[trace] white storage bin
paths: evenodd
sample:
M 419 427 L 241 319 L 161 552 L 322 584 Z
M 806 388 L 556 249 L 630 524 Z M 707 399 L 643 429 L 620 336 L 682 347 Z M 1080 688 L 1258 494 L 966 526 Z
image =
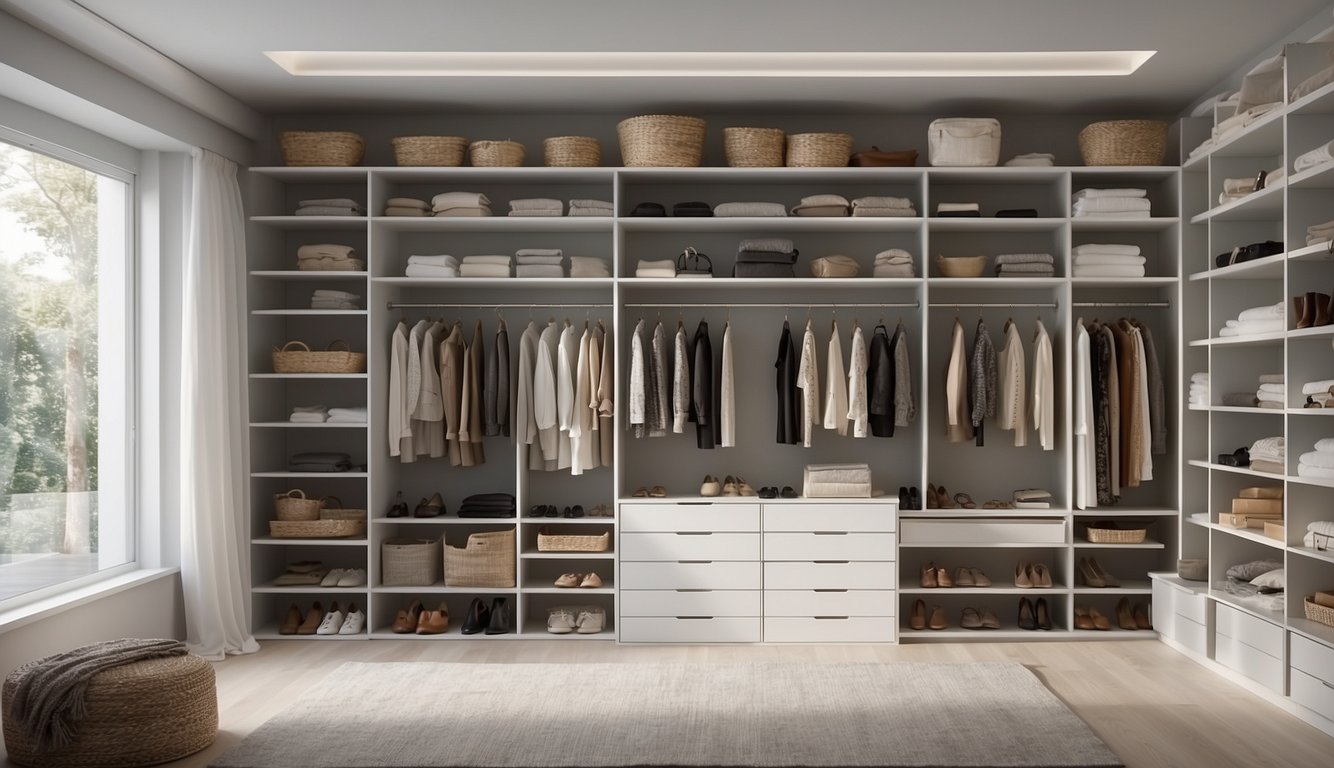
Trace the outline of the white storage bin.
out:
M 995 544 L 1000 543 L 1046 545 L 1063 545 L 1066 540 L 1065 520 L 967 519 L 909 519 L 901 521 L 901 538 L 903 544 L 936 544 L 954 546 L 974 544 Z
M 1175 600 L 1179 590 L 1170 584 L 1159 579 L 1153 579 L 1152 584 L 1152 625 L 1161 637 L 1174 638 L 1175 610 Z
M 1284 631 L 1281 627 L 1221 603 L 1217 606 L 1216 619 L 1216 630 L 1219 635 L 1229 637 L 1256 649 L 1269 656 L 1282 659 L 1283 651 L 1283 639 Z
M 1314 641 L 1306 637 L 1293 633 L 1289 633 L 1291 645 L 1290 665 L 1293 669 L 1300 670 L 1329 684 L 1334 692 L 1334 648 Z
M 1293 667 L 1291 671 L 1290 688 L 1290 696 L 1294 702 L 1318 714 L 1328 720 L 1334 721 L 1334 687 L 1320 679 Z
M 931 166 L 962 166 L 967 167 L 996 166 L 999 161 L 1001 138 L 1001 127 L 999 121 L 991 118 L 941 118 L 933 121 L 929 126 L 928 135 L 929 162 Z

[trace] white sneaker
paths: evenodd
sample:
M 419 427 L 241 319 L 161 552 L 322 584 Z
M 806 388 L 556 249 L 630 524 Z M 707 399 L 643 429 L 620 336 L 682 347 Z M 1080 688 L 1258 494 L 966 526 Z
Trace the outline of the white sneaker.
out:
M 338 631 L 337 634 L 342 635 L 357 635 L 362 633 L 365 629 L 366 619 L 365 613 L 357 608 L 355 604 L 350 604 L 349 610 Z
M 567 634 L 573 632 L 577 626 L 576 617 L 574 611 L 568 608 L 554 608 L 549 613 L 547 632 L 554 634 Z
M 365 585 L 367 581 L 367 574 L 365 569 L 355 568 L 344 570 L 342 577 L 337 582 L 337 587 L 357 587 Z
M 320 583 L 320 586 L 326 588 L 338 586 L 341 579 L 345 577 L 347 573 L 347 569 L 339 568 L 335 568 L 330 570 Z
M 344 621 L 345 617 L 343 612 L 339 607 L 337 602 L 334 602 L 329 611 L 324 617 L 320 625 L 316 631 L 316 635 L 337 635 Z
M 605 626 L 605 612 L 604 608 L 591 606 L 580 610 L 576 622 L 577 627 L 575 631 L 579 634 L 594 634 L 602 632 Z

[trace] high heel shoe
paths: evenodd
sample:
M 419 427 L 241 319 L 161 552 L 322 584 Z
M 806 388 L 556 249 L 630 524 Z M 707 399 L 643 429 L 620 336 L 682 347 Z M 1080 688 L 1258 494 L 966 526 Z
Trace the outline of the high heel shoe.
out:
M 1086 558 L 1081 557 L 1078 562 L 1078 567 L 1079 571 L 1082 576 L 1086 586 L 1094 588 L 1102 588 L 1107 586 L 1103 580 L 1091 566 Z
M 1050 631 L 1054 628 L 1048 602 L 1046 598 L 1038 598 L 1036 602 L 1036 609 L 1037 629 L 1044 631 Z
M 1074 628 L 1077 630 L 1092 630 L 1095 628 L 1091 617 L 1087 608 L 1077 604 L 1074 609 Z
M 472 635 L 484 631 L 490 623 L 491 619 L 490 612 L 481 598 L 473 598 L 470 603 L 467 615 L 460 631 L 465 635 Z
M 970 495 L 965 493 L 956 493 L 952 499 L 963 509 L 977 509 L 977 504 L 972 499 Z
M 1139 603 L 1134 606 L 1133 613 L 1133 618 L 1136 625 L 1137 629 L 1153 631 L 1153 627 L 1147 606 L 1143 603 Z
M 1036 616 L 1033 605 L 1027 597 L 1023 597 L 1020 601 L 1018 611 L 1017 623 L 1019 628 L 1023 630 L 1037 630 L 1037 623 Z
M 933 484 L 928 484 L 926 495 L 926 505 L 927 509 L 940 509 L 937 490 Z
M 495 597 L 492 602 L 489 621 L 485 631 L 486 635 L 508 634 L 511 630 L 511 625 L 507 597 Z
M 1040 588 L 1044 589 L 1053 587 L 1054 583 L 1049 570 L 1045 564 L 1041 563 L 1036 563 L 1032 565 L 1030 579 L 1034 588 Z
M 943 630 L 949 627 L 946 613 L 943 607 L 939 606 L 934 606 L 928 622 L 929 629 L 934 630 Z
M 423 606 L 420 600 L 414 600 L 407 608 L 399 610 L 391 627 L 391 631 L 396 634 L 406 634 L 414 632 L 418 629 Z
M 422 518 L 435 517 L 444 513 L 444 503 L 440 493 L 436 493 L 428 500 L 423 498 L 419 503 L 414 511 L 413 516 L 417 518 Z
M 1021 560 L 1016 565 L 1014 577 L 1014 583 L 1017 588 L 1031 588 L 1034 586 L 1029 575 L 1029 567 L 1027 563 Z
M 927 624 L 926 613 L 926 607 L 923 600 L 917 598 L 914 602 L 910 619 L 910 628 L 914 630 L 921 630 L 925 629 Z
M 296 634 L 302 623 L 302 616 L 299 608 L 296 603 L 292 603 L 288 611 L 284 621 L 279 630 L 279 635 L 291 635 Z
M 1089 608 L 1088 611 L 1095 630 L 1102 631 L 1109 631 L 1111 627 L 1109 619 L 1095 608 Z
M 1102 567 L 1095 558 L 1089 558 L 1088 563 L 1090 568 L 1094 571 L 1105 587 L 1110 588 L 1117 588 L 1121 586 L 1120 582 Z
M 1315 310 L 1314 293 L 1307 293 L 1293 297 L 1293 303 L 1295 312 L 1294 316 L 1297 320 L 1295 328 L 1299 329 L 1308 328 L 1314 325 L 1315 315 Z
M 1134 618 L 1131 606 L 1128 598 L 1123 597 L 1115 604 L 1115 612 L 1118 626 L 1121 630 L 1132 631 L 1136 631 L 1138 627 Z
M 400 491 L 396 493 L 394 502 L 387 511 L 386 516 L 390 518 L 406 517 L 410 514 L 407 506 L 403 499 L 402 492 Z
M 940 509 L 952 509 L 956 507 L 956 503 L 943 485 L 937 488 L 937 500 Z

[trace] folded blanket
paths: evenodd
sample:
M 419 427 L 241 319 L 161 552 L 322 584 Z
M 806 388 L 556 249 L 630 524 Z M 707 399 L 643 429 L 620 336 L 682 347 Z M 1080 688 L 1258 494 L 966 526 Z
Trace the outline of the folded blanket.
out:
M 424 217 L 431 216 L 429 210 L 407 207 L 387 207 L 384 212 L 384 216 Z
M 570 256 L 570 277 L 610 277 L 608 263 L 601 258 L 595 257 Z
M 1334 231 L 1334 220 L 1331 220 L 1308 226 L 1307 229 L 1307 233 L 1326 233 Z
M 1250 468 L 1256 471 L 1280 475 L 1286 474 L 1286 467 L 1284 462 L 1252 458 Z
M 1073 277 L 1113 277 L 1136 278 L 1146 276 L 1145 267 L 1141 265 L 1119 265 L 1077 264 L 1072 269 Z
M 1316 441 L 1314 445 L 1314 450 L 1319 452 L 1334 453 L 1334 438 L 1327 437 Z
M 1297 476 L 1318 479 L 1334 479 L 1334 468 L 1312 465 L 1311 464 L 1299 463 L 1297 470 Z
M 1258 404 L 1254 393 L 1225 393 L 1221 400 L 1221 405 L 1228 407 L 1254 407 Z
M 608 217 L 612 216 L 612 209 L 590 208 L 577 207 L 572 205 L 569 210 L 567 215 L 573 217 Z
M 1298 156 L 1294 162 L 1294 170 L 1300 172 L 1327 162 L 1334 160 L 1334 141 L 1330 141 Z
M 1009 254 L 999 254 L 994 258 L 994 263 L 998 265 L 1010 265 L 1035 263 L 1046 264 L 1054 264 L 1054 260 L 1051 254 L 1047 253 L 1013 253 Z
M 937 213 L 980 212 L 980 204 L 972 202 L 960 203 L 953 203 L 941 202 L 937 204 Z
M 488 217 L 493 215 L 491 209 L 485 206 L 464 206 L 442 209 L 434 209 L 433 215 L 437 217 Z
M 553 265 L 543 264 L 521 264 L 515 267 L 515 276 L 519 278 L 561 278 L 565 277 L 564 267 L 558 264 Z
M 428 278 L 455 278 L 459 277 L 459 272 L 457 267 L 449 267 L 420 264 L 409 264 L 405 270 L 405 276 L 409 277 Z
M 1028 153 L 1026 154 L 1017 155 L 1004 163 L 1005 166 L 1011 167 L 1053 166 L 1055 159 L 1055 155 L 1048 153 Z
M 793 241 L 783 238 L 747 238 L 740 241 L 738 247 L 738 252 L 748 251 L 759 252 L 770 252 L 787 254 L 794 252 Z
M 1239 314 L 1237 319 L 1241 321 L 1262 320 L 1276 319 L 1281 320 L 1285 318 L 1285 302 L 1279 302 L 1275 304 L 1250 308 L 1243 311 Z
M 1083 244 L 1072 247 L 1071 252 L 1075 255 L 1106 255 L 1129 256 L 1141 256 L 1141 250 L 1139 246 L 1127 244 Z
M 1099 212 L 1087 212 L 1075 211 L 1073 215 L 1076 217 L 1088 219 L 1147 219 L 1153 217 L 1150 211 L 1145 210 L 1143 211 L 1121 211 Z
M 411 208 L 415 208 L 423 210 L 430 210 L 432 206 L 427 202 L 415 198 L 403 197 L 393 197 L 388 199 L 386 203 L 387 207 Z
M 337 259 L 344 258 L 354 258 L 358 252 L 351 246 L 332 244 L 311 244 L 298 247 L 297 252 L 298 259 L 307 258 L 313 259 L 330 258 Z
M 1100 213 L 1142 211 L 1151 211 L 1151 202 L 1146 198 L 1114 197 L 1096 197 L 1077 200 L 1074 204 L 1073 209 L 1075 216 L 1090 213 Z
M 1306 529 L 1308 532 L 1320 534 L 1327 536 L 1334 536 L 1334 521 L 1315 521 L 1308 524 Z
M 911 278 L 915 277 L 914 267 L 910 264 L 878 264 L 873 267 L 872 276 L 876 278 Z
M 911 254 L 905 250 L 896 248 L 892 248 L 881 252 L 877 253 L 874 259 L 874 264 L 910 264 L 914 261 Z
M 1054 272 L 1054 265 L 1040 262 L 1024 262 L 1020 263 L 1001 264 L 997 265 L 997 272 L 1031 273 L 1050 273 Z
M 1257 391 L 1256 396 L 1257 400 L 1263 403 L 1267 401 L 1278 403 L 1285 403 L 1287 395 L 1280 393 Z
M 475 265 L 479 264 L 502 265 L 508 267 L 511 263 L 513 257 L 503 254 L 495 255 L 469 255 L 464 257 L 462 261 L 463 266 L 471 264 Z
M 1259 392 L 1265 392 L 1280 395 L 1284 395 L 1286 392 L 1285 386 L 1280 383 L 1261 383 L 1258 389 Z
M 1146 189 L 1130 188 L 1116 188 L 1108 189 L 1084 188 L 1074 193 L 1073 200 L 1078 201 L 1087 199 L 1106 198 L 1143 198 L 1147 197 Z
M 360 210 L 362 206 L 354 200 L 347 198 L 331 198 L 329 199 L 316 199 L 302 200 L 298 202 L 298 207 L 304 208 L 309 207 L 326 207 L 347 208 Z
M 1260 384 L 1285 384 L 1285 377 L 1282 373 L 1278 374 L 1270 373 L 1272 374 L 1263 374 L 1259 376 L 1258 380 Z
M 564 216 L 563 211 L 558 209 L 530 209 L 526 210 L 512 210 L 506 214 L 509 217 L 560 217 Z
M 296 210 L 294 215 L 301 216 L 354 216 L 365 215 L 363 210 L 350 208 L 327 206 L 306 206 Z
M 366 407 L 347 407 L 345 408 L 333 408 L 329 409 L 329 422 L 352 423 L 366 423 L 368 411 Z
M 1334 470 L 1334 453 L 1319 451 L 1313 451 L 1302 454 L 1299 458 L 1299 466 L 1319 467 L 1320 468 Z
M 1264 409 L 1281 410 L 1286 408 L 1286 403 L 1281 399 L 1272 400 L 1262 399 L 1258 401 L 1258 407 Z
M 459 268 L 460 276 L 466 278 L 505 278 L 510 277 L 510 268 L 508 264 L 502 264 L 478 262 L 470 263 L 465 261 Z
M 413 265 L 427 265 L 441 267 L 457 267 L 459 263 L 458 259 L 452 255 L 443 254 L 441 255 L 413 255 L 409 257 L 408 264 Z
M 854 211 L 859 208 L 874 208 L 878 209 L 889 208 L 910 210 L 915 207 L 910 199 L 901 197 L 863 196 L 852 200 L 851 205 Z
M 1290 101 L 1295 101 L 1325 86 L 1334 81 L 1334 66 L 1330 66 L 1307 78 L 1292 89 Z
M 714 216 L 719 217 L 787 217 L 786 207 L 781 203 L 759 202 L 729 202 L 720 204 L 714 208 Z
M 635 277 L 653 277 L 657 278 L 666 277 L 672 278 L 676 277 L 676 269 L 674 260 L 666 259 L 668 260 L 641 260 L 637 263 Z
M 558 266 L 563 263 L 563 257 L 559 256 L 516 255 L 515 259 L 515 263 L 521 265 L 553 265 Z
M 1287 324 L 1282 321 L 1258 321 L 1243 323 L 1238 323 L 1234 321 L 1228 321 L 1229 325 L 1221 329 L 1219 335 L 1225 337 L 1232 337 L 1270 333 L 1274 333 L 1285 330 Z
M 1280 460 L 1286 456 L 1286 441 L 1284 436 L 1273 436 L 1257 439 L 1248 450 L 1253 457 L 1257 455 L 1261 458 Z
M 328 416 L 323 413 L 294 413 L 289 416 L 289 422 L 294 423 L 323 423 L 328 420 Z
M 915 217 L 918 215 L 916 210 L 912 208 L 861 207 L 852 209 L 852 217 L 904 217 L 902 218 Z
M 604 209 L 609 211 L 613 209 L 613 202 L 595 199 L 571 199 L 568 204 L 572 207 L 578 207 L 592 209 Z
M 1210 380 L 1211 376 L 1209 372 L 1197 372 L 1192 374 L 1190 380 L 1194 383 L 1203 383 L 1207 384 Z
M 491 202 L 485 194 L 474 192 L 455 191 L 435 195 L 431 201 L 432 207 L 437 210 L 460 207 L 472 207 L 489 206 Z
M 848 207 L 850 204 L 847 198 L 836 194 L 818 194 L 815 195 L 803 197 L 800 202 L 794 209 L 813 207 L 826 207 L 835 206 Z
M 509 204 L 512 211 L 525 210 L 563 210 L 564 205 L 561 200 L 550 198 L 524 198 L 520 199 L 512 199 Z
M 1076 266 L 1143 266 L 1147 262 L 1146 257 L 1100 253 L 1075 254 L 1073 262 Z

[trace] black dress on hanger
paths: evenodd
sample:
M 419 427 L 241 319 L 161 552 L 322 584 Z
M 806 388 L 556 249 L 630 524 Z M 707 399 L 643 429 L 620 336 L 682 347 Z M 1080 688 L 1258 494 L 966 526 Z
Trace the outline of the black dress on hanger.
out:
M 876 437 L 893 437 L 895 426 L 894 419 L 895 379 L 894 362 L 890 347 L 888 331 L 884 324 L 878 324 L 874 330 L 872 339 L 869 346 L 867 375 L 868 407 L 868 421 L 871 434 Z
M 696 425 L 697 449 L 712 449 L 716 447 L 716 431 L 719 425 L 715 405 L 713 377 L 714 363 L 707 321 L 701 320 L 695 333 L 693 347 L 692 386 L 692 399 Z
M 776 363 L 777 417 L 777 443 L 796 445 L 800 440 L 797 387 L 797 362 L 789 323 L 785 319 L 780 339 Z

